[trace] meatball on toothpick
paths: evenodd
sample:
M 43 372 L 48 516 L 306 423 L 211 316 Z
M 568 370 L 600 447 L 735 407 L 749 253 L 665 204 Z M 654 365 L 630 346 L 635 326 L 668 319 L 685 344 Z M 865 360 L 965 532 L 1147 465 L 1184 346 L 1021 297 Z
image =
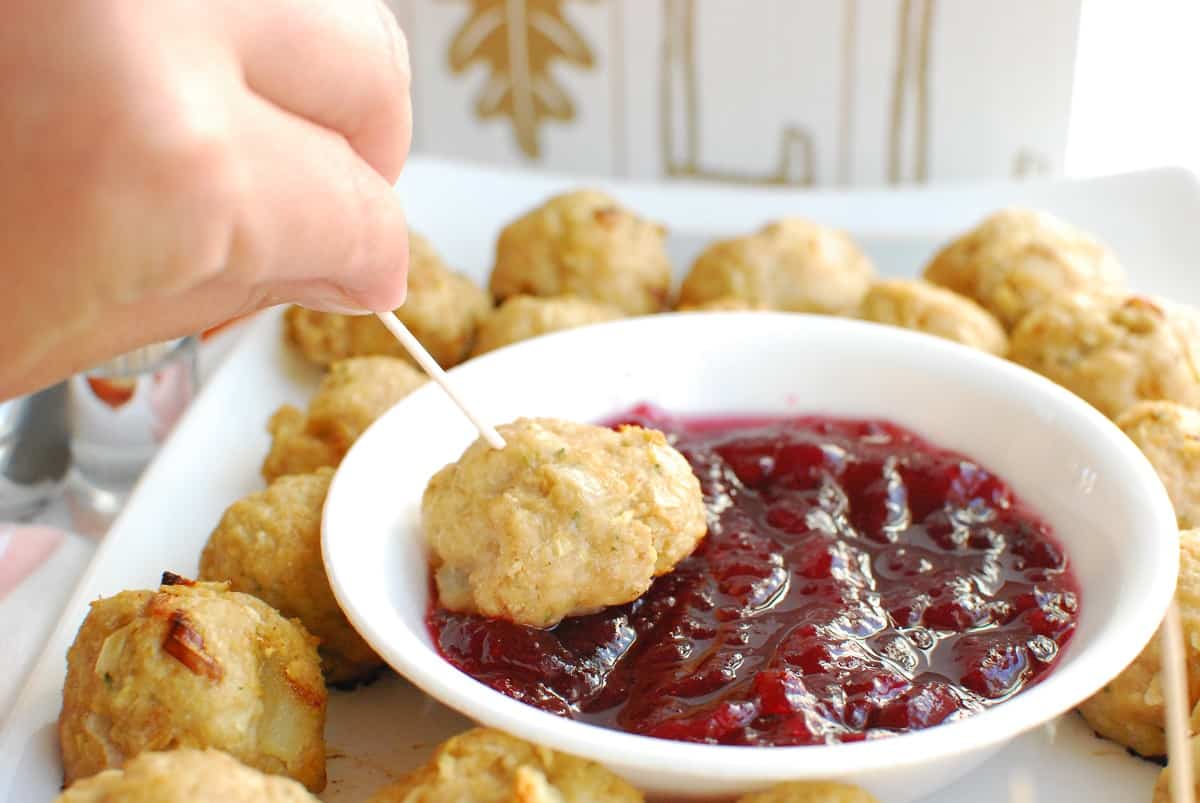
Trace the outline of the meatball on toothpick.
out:
M 1078 707 L 1085 721 L 1099 734 L 1144 757 L 1155 758 L 1166 755 L 1165 704 L 1160 638 L 1154 637 L 1134 661 L 1096 694 Z M 1189 685 L 1189 706 L 1200 704 L 1200 529 L 1180 532 L 1180 571 L 1175 596 L 1181 614 Z
M 581 615 L 634 600 L 648 589 L 654 577 L 665 574 L 693 551 L 707 531 L 706 516 L 700 485 L 687 460 L 659 432 L 629 425 L 618 430 L 552 419 L 521 419 L 498 428 L 508 445 L 497 451 L 480 439 L 431 479 L 422 499 L 422 518 L 440 603 L 449 610 L 475 613 L 546 628 L 566 617 Z

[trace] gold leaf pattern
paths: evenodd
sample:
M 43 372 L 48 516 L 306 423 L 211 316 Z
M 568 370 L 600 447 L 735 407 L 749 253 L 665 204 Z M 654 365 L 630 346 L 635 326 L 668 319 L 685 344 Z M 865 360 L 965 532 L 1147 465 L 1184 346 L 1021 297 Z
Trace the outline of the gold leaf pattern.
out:
M 461 73 L 477 62 L 484 64 L 489 71 L 488 80 L 475 100 L 475 114 L 482 119 L 504 116 L 511 120 L 520 149 L 532 159 L 541 156 L 537 130 L 545 120 L 570 120 L 575 118 L 574 102 L 549 70 L 557 59 L 588 70 L 594 66 L 594 57 L 588 44 L 563 15 L 564 0 L 467 0 L 471 8 L 467 18 L 452 38 L 447 55 L 452 72 Z

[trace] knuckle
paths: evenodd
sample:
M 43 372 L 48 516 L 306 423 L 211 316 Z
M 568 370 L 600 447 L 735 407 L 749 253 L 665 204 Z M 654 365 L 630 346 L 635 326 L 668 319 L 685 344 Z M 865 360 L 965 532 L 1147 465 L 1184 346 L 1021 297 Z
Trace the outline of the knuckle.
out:
M 197 285 L 227 269 L 234 232 L 246 192 L 246 176 L 228 132 L 182 114 L 170 129 L 154 137 L 144 150 L 141 175 L 145 203 L 151 205 L 150 213 L 161 217 L 165 229 L 164 242 L 159 243 L 161 257 L 156 261 L 157 269 L 149 272 L 146 292 L 173 292 Z

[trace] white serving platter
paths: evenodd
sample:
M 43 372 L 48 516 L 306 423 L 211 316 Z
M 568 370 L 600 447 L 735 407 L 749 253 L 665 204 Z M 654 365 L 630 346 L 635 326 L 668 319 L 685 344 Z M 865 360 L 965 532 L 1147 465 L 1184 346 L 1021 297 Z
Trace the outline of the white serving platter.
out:
M 1163 170 L 1086 180 L 994 184 L 908 190 L 798 192 L 680 184 L 650 185 L 529 174 L 414 158 L 400 184 L 413 227 L 428 235 L 452 264 L 483 282 L 489 269 L 494 238 L 501 226 L 551 193 L 585 183 L 607 189 L 626 204 L 670 227 L 670 250 L 680 273 L 708 240 L 749 230 L 774 217 L 798 213 L 853 233 L 886 275 L 914 275 L 941 241 L 999 207 L 1017 203 L 1046 209 L 1093 231 L 1115 249 L 1139 290 L 1200 304 L 1200 186 L 1188 172 Z M 0 732 L 0 799 L 19 803 L 51 801 L 62 783 L 55 731 L 67 649 L 90 601 L 129 588 L 153 588 L 163 569 L 194 574 L 202 546 L 226 505 L 263 485 L 257 470 L 268 445 L 264 422 L 280 403 L 304 403 L 316 384 L 318 373 L 291 354 L 281 341 L 278 310 L 251 323 L 233 354 L 208 384 L 147 472 L 79 583 Z M 1050 726 L 1019 738 L 988 763 L 926 803 L 1007 803 L 1009 780 L 1015 776 L 1032 782 L 1038 800 L 1065 803 L 1125 803 L 1148 800 L 1158 769 L 1093 736 L 1077 716 L 1067 715 Z M 361 801 L 382 784 L 419 764 L 437 743 L 470 723 L 390 675 L 363 690 L 331 693 L 327 733 L 330 785 L 322 797 L 330 803 Z M 20 622 L 4 622 L 3 631 L 19 628 Z

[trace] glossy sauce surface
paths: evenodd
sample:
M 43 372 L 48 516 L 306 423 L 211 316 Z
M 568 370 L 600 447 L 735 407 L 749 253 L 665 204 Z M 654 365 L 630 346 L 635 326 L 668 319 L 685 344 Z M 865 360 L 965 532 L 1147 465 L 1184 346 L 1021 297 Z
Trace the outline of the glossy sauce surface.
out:
M 646 406 L 614 420 L 663 430 L 690 461 L 702 485 L 709 514 L 709 534 L 696 551 L 634 602 L 542 630 L 442 610 L 433 601 L 427 621 L 439 650 L 452 665 L 504 694 L 545 710 L 594 724 L 668 739 L 743 745 L 801 745 L 877 738 L 958 719 L 1009 698 L 1049 672 L 1077 624 L 1077 587 L 1049 530 L 998 478 L 965 457 L 934 447 L 912 433 L 886 422 L 807 417 L 788 419 L 678 419 Z

